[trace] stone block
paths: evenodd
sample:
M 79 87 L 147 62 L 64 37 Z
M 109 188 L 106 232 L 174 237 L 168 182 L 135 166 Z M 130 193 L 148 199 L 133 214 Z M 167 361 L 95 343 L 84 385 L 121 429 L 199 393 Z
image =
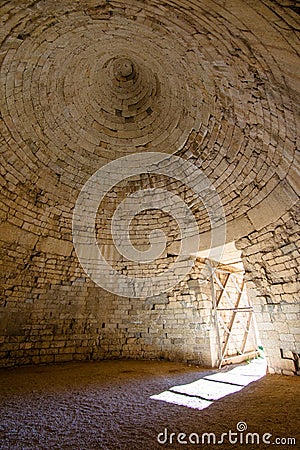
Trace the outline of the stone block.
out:
M 39 240 L 36 247 L 38 251 L 53 255 L 65 256 L 66 257 L 70 256 L 73 250 L 73 243 L 69 241 L 58 239 L 51 237 L 46 237 L 48 238 L 43 238 Z

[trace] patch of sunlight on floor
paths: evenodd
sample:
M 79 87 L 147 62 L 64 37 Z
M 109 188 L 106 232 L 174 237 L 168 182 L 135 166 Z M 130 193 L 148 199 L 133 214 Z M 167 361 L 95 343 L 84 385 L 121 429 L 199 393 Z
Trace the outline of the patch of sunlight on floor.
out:
M 198 380 L 192 383 L 185 385 L 181 386 L 177 386 L 170 388 L 171 391 L 187 395 L 196 396 L 202 398 L 206 400 L 217 400 L 227 395 L 240 391 L 244 387 L 232 384 L 228 384 L 221 382 L 217 381 L 212 381 L 205 379 Z
M 264 358 L 259 358 L 251 361 L 249 364 L 240 365 L 230 370 L 225 369 L 207 376 L 188 384 L 170 387 L 169 390 L 156 395 L 149 397 L 154 400 L 159 400 L 174 404 L 201 410 L 206 408 L 211 405 L 213 401 L 239 391 L 249 384 L 258 380 L 266 375 L 267 366 Z
M 165 402 L 188 407 L 195 409 L 203 410 L 209 406 L 213 403 L 212 401 L 208 401 L 200 398 L 195 397 L 191 397 L 173 392 L 169 391 L 165 391 L 161 393 L 160 394 L 151 396 L 150 398 L 156 400 L 160 400 Z

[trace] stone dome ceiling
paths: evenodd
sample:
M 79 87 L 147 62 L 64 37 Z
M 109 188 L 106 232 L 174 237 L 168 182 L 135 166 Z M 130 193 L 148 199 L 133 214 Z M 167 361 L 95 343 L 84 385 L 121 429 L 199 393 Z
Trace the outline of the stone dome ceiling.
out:
M 273 371 L 289 369 L 294 362 L 281 359 L 284 354 L 299 353 L 299 218 L 299 95 L 300 91 L 299 52 L 299 2 L 295 0 L 4 0 L 0 2 L 0 181 L 0 260 L 1 270 L 0 293 L 0 365 L 47 363 L 108 358 L 167 358 L 213 364 L 221 347 L 212 318 L 217 318 L 217 302 L 223 290 L 214 280 L 224 247 L 234 251 L 226 255 L 226 264 L 243 263 L 245 279 L 254 304 L 261 341 Z
M 2 183 L 1 208 L 3 217 L 17 226 L 36 233 L 70 240 L 72 211 L 81 187 L 98 168 L 123 155 L 150 151 L 174 154 L 191 161 L 209 177 L 221 199 L 229 225 L 229 238 L 240 237 L 251 229 L 261 227 L 283 214 L 296 200 L 299 159 L 296 149 L 299 114 L 299 43 L 297 33 L 299 22 L 296 8 L 293 2 L 222 0 L 202 1 L 156 1 L 90 0 L 53 2 L 48 0 L 34 1 L 2 1 L 1 14 L 3 23 L 1 37 L 1 135 Z M 174 182 L 171 178 L 167 183 L 171 189 Z

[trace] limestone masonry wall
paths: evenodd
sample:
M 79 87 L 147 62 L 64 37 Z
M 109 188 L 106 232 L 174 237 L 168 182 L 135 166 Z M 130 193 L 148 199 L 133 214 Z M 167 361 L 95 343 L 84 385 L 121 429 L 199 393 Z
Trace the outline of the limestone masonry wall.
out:
M 292 352 L 300 354 L 300 279 L 299 275 L 300 259 L 299 246 L 300 242 L 299 225 L 299 206 L 295 205 L 293 209 L 274 224 L 252 233 L 238 242 L 236 246 L 242 249 L 242 253 L 250 295 L 255 308 L 256 318 L 262 343 L 265 349 L 269 365 L 271 371 L 278 372 L 291 373 L 295 371 L 294 362 L 281 358 L 280 348 L 285 357 L 293 358 Z
M 212 328 L 210 282 L 203 272 L 203 266 L 196 266 L 191 274 L 172 291 L 152 298 L 142 299 L 132 299 L 114 296 L 97 286 L 83 275 L 77 267 L 77 274 L 73 257 L 55 258 L 56 266 L 63 268 L 68 267 L 68 273 L 62 270 L 63 278 L 54 278 L 50 273 L 54 259 L 41 253 L 27 256 L 17 244 L 6 246 L 7 255 L 5 263 L 7 268 L 7 277 L 2 296 L 0 334 L 1 349 L 0 354 L 0 366 L 7 366 L 68 361 L 120 358 L 134 358 L 183 360 L 210 366 L 215 364 L 214 354 L 211 350 Z M 14 254 L 14 267 L 9 259 Z M 37 277 L 39 269 L 44 276 Z

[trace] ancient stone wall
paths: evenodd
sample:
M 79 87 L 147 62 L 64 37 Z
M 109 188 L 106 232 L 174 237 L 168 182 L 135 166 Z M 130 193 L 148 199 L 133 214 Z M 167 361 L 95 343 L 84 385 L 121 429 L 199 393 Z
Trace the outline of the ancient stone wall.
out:
M 0 365 L 5 366 L 95 359 L 132 358 L 183 360 L 208 366 L 215 365 L 215 352 L 211 350 L 215 344 L 213 323 L 211 313 L 212 308 L 210 280 L 202 265 L 196 265 L 192 273 L 171 292 L 147 299 L 132 299 L 115 296 L 97 286 L 82 274 L 72 275 L 72 258 L 66 258 L 55 262 L 69 267 L 69 274 L 63 279 L 50 282 L 49 278 L 38 285 L 31 275 L 37 272 L 35 265 L 39 265 L 45 276 L 50 269 L 46 264 L 42 265 L 43 256 L 39 254 L 34 257 L 29 267 L 23 269 L 21 277 L 16 276 L 8 279 L 4 294 L 7 299 L 2 304 Z M 13 252 L 12 247 L 6 249 L 9 254 Z M 23 265 L 24 253 L 19 260 Z
M 295 366 L 292 360 L 281 359 L 280 349 L 283 349 L 283 356 L 293 358 L 292 352 L 300 354 L 300 315 L 299 311 L 300 295 L 300 285 L 299 274 L 300 258 L 299 245 L 300 241 L 299 228 L 299 208 L 295 205 L 293 209 L 274 224 L 252 233 L 238 242 L 237 246 L 242 249 L 242 254 L 251 298 L 255 308 L 256 318 L 262 343 L 265 349 L 270 371 L 289 373 L 295 372 Z

